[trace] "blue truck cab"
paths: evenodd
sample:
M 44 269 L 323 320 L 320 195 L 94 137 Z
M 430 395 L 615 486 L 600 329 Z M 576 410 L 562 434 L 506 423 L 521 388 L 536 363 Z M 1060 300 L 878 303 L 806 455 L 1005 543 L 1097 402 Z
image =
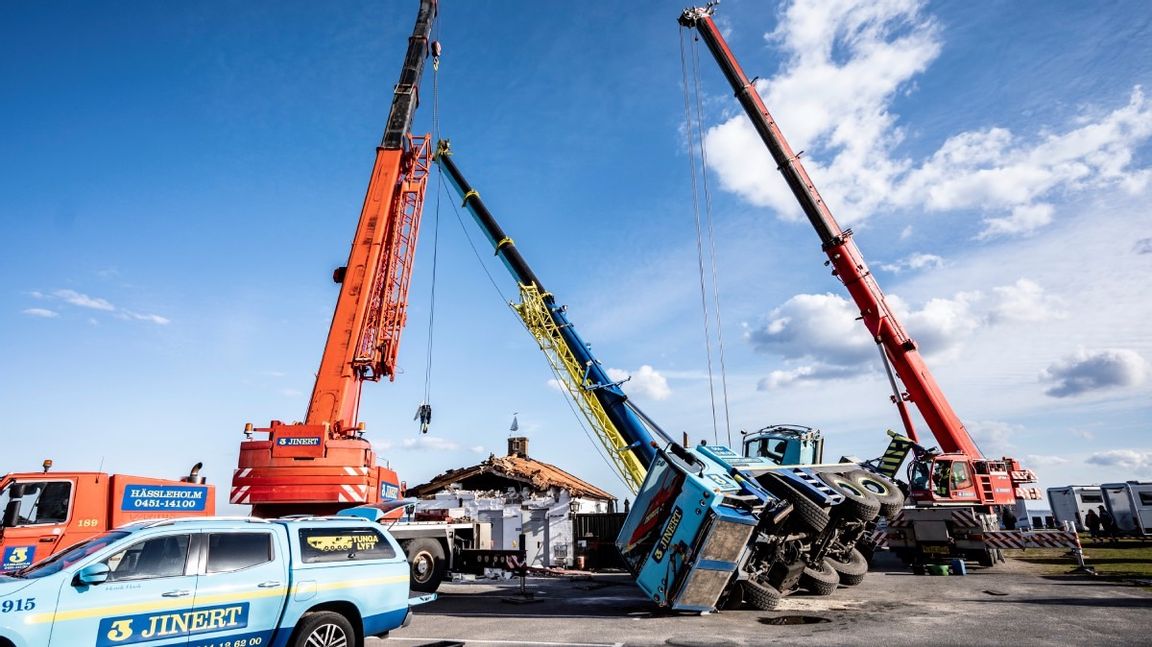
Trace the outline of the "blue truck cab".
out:
M 382 525 L 354 517 L 322 517 L 272 520 L 211 518 L 172 519 L 129 524 L 98 536 L 22 570 L 0 576 L 0 647 L 114 646 L 125 645 L 216 647 L 254 647 L 320 645 L 361 645 L 366 636 L 381 635 L 409 623 L 412 606 L 435 599 L 433 594 L 409 598 L 409 566 L 399 545 Z

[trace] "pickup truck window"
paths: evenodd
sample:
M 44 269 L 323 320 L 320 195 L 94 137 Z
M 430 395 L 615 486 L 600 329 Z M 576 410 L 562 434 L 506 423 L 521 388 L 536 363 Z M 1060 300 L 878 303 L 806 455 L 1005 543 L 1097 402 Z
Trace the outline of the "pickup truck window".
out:
M 93 554 L 112 543 L 124 537 L 129 533 L 121 531 L 113 531 L 82 542 L 65 551 L 52 556 L 45 560 L 16 572 L 15 576 L 33 579 L 51 575 L 83 558 Z
M 183 575 L 187 558 L 190 534 L 155 537 L 138 542 L 108 558 L 105 562 L 110 570 L 109 581 L 118 581 L 150 579 Z
M 271 534 L 263 533 L 213 533 L 209 535 L 208 559 L 206 573 L 219 573 L 236 571 L 271 561 L 273 557 Z
M 332 562 L 346 562 L 352 560 L 372 560 L 393 558 L 396 554 L 390 542 L 379 532 L 371 528 L 337 528 L 312 528 L 299 530 L 302 559 L 303 563 Z

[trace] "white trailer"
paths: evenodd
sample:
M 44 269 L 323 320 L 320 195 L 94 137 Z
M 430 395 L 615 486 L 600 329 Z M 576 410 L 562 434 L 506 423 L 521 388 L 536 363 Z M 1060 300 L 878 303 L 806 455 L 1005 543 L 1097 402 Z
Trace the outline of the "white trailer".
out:
M 1065 521 L 1074 523 L 1078 531 L 1084 532 L 1088 530 L 1082 521 L 1089 510 L 1095 510 L 1101 505 L 1105 505 L 1104 498 L 1100 486 L 1071 486 L 1048 488 L 1047 493 L 1053 516 L 1061 527 Z
M 1105 505 L 1115 521 L 1118 529 L 1121 533 L 1142 536 L 1152 534 L 1152 482 L 1129 481 L 1125 483 L 1102 484 L 1101 489 Z

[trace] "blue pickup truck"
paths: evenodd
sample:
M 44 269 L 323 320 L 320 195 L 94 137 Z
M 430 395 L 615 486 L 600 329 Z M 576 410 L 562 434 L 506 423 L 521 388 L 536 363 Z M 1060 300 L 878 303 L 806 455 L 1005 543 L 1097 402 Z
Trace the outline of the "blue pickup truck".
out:
M 333 647 L 362 645 L 365 636 L 378 636 L 409 623 L 412 606 L 435 599 L 433 594 L 409 598 L 409 567 L 396 540 L 380 525 L 354 516 L 273 520 L 202 518 L 139 522 L 105 533 L 25 569 L 0 576 L 0 647 L 114 646 L 125 645 L 212 647 Z

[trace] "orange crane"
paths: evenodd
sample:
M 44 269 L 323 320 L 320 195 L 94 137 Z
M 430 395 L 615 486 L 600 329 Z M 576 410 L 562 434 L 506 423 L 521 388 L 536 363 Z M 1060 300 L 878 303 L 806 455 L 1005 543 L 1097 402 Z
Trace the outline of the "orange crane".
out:
M 394 380 L 400 336 L 406 320 L 407 297 L 431 157 L 430 135 L 414 135 L 410 132 L 413 115 L 419 101 L 418 89 L 425 61 L 435 51 L 429 35 L 437 12 L 437 0 L 422 0 L 383 136 L 378 149 L 347 265 L 334 271 L 333 280 L 342 285 L 304 421 L 288 423 L 274 419 L 266 428 L 247 424 L 231 488 L 231 503 L 253 505 L 253 515 L 268 517 L 289 514 L 329 514 L 352 505 L 376 503 L 399 498 L 401 485 L 395 471 L 379 464 L 357 413 L 364 381 Z

